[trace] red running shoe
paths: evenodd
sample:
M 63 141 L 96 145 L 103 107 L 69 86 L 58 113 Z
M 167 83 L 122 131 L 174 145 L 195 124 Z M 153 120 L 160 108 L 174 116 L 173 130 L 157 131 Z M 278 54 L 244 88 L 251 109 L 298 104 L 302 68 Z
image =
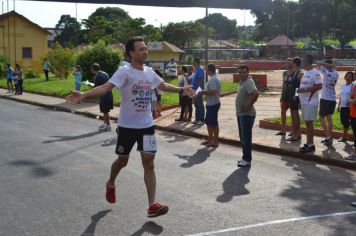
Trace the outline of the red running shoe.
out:
M 115 186 L 111 186 L 107 184 L 106 185 L 106 200 L 110 203 L 112 204 L 116 202 Z
M 165 215 L 168 211 L 169 210 L 168 206 L 161 205 L 160 203 L 156 202 L 154 203 L 150 206 L 148 210 L 148 215 L 146 216 L 151 217 L 157 217 L 163 215 Z

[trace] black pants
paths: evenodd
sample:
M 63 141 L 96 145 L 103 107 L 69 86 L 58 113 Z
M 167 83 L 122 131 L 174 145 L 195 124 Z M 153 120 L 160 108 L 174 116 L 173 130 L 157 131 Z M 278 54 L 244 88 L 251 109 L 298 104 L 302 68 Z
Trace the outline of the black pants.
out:
M 184 119 L 183 118 L 185 111 L 186 106 L 188 106 L 189 110 L 189 119 L 193 118 L 192 117 L 192 99 L 188 96 L 182 96 L 181 99 L 181 110 L 180 119 Z
M 356 149 L 356 118 L 351 117 L 350 119 L 351 121 L 351 127 L 353 132 L 354 138 L 354 146 Z
M 46 81 L 50 80 L 49 79 L 48 75 L 49 77 L 49 70 L 44 70 L 45 78 L 46 76 Z
M 20 94 L 20 96 L 23 92 L 23 79 L 19 79 L 21 80 L 18 80 L 18 94 Z

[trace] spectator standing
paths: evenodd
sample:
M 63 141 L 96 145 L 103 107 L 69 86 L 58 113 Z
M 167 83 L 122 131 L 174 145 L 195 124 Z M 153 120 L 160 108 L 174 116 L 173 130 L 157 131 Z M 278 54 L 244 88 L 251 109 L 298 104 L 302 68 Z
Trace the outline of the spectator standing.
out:
M 337 110 L 340 112 L 340 120 L 343 126 L 343 136 L 337 141 L 342 142 L 346 142 L 348 132 L 350 125 L 350 110 L 349 99 L 351 96 L 352 89 L 353 85 L 352 83 L 354 80 L 354 76 L 353 72 L 347 72 L 345 75 L 345 79 L 346 83 L 345 84 L 341 86 L 340 93 L 340 97 Z
M 235 103 L 239 134 L 240 140 L 242 145 L 243 153 L 242 159 L 238 163 L 238 167 L 247 167 L 251 165 L 252 157 L 252 131 L 256 115 L 256 111 L 254 105 L 260 95 L 253 80 L 249 75 L 249 67 L 246 65 L 241 65 L 239 68 L 239 74 L 241 78 L 240 85 L 238 89 L 236 98 Z
M 7 73 L 7 85 L 8 93 L 13 92 L 14 92 L 13 81 L 13 74 L 14 72 L 10 64 L 7 64 L 6 75 Z
M 288 136 L 292 136 L 285 140 L 288 141 L 299 141 L 301 138 L 300 116 L 299 114 L 300 102 L 296 92 L 297 90 L 300 86 L 300 82 L 303 75 L 300 68 L 302 63 L 302 60 L 298 57 L 292 59 L 292 66 L 293 72 L 291 76 L 291 81 L 287 84 L 286 88 L 287 100 L 289 108 L 290 108 L 292 124 L 292 129 L 290 134 Z
M 286 135 L 286 122 L 287 112 L 289 108 L 288 102 L 287 91 L 288 93 L 287 87 L 291 82 L 292 84 L 292 75 L 293 71 L 292 64 L 292 60 L 293 59 L 289 58 L 286 61 L 286 71 L 284 71 L 282 75 L 283 81 L 282 86 L 282 90 L 280 102 L 281 114 L 281 130 L 275 135 L 282 135 L 282 136 Z
M 176 78 L 178 73 L 177 74 L 178 66 L 176 62 L 175 61 L 173 57 L 168 64 L 167 63 L 166 70 L 167 76 L 169 80 L 172 80 Z
M 301 105 L 302 115 L 306 126 L 306 130 L 307 142 L 299 150 L 300 153 L 309 153 L 315 151 L 314 138 L 314 122 L 317 118 L 319 105 L 319 95 L 318 91 L 322 88 L 321 74 L 317 69 L 313 68 L 313 62 L 314 60 L 312 55 L 306 55 L 303 59 L 303 66 L 305 71 L 301 80 L 300 87 L 297 91 L 299 95 Z
M 43 65 L 43 70 L 45 75 L 46 81 L 49 81 L 49 69 L 51 65 L 48 59 L 49 58 L 46 58 Z
M 320 110 L 319 112 L 320 122 L 323 128 L 325 135 L 325 139 L 320 142 L 326 145 L 332 145 L 333 140 L 332 135 L 333 123 L 332 116 L 334 113 L 336 106 L 336 93 L 335 88 L 339 75 L 335 69 L 332 60 L 327 60 L 324 62 L 319 62 L 318 64 L 320 67 L 320 71 L 322 75 L 323 79 L 322 84 L 322 93 L 320 101 Z
M 76 65 L 75 68 L 75 70 L 73 74 L 75 77 L 75 91 L 80 91 L 81 87 L 82 73 L 81 67 L 80 65 Z
M 218 118 L 218 114 L 221 104 L 220 105 L 221 84 L 220 80 L 216 74 L 216 66 L 210 63 L 207 67 L 207 73 L 210 78 L 206 85 L 206 89 L 200 93 L 206 96 L 206 113 L 205 124 L 207 125 L 208 133 L 209 137 L 207 141 L 203 142 L 203 145 L 210 147 L 218 147 L 219 143 L 219 131 Z
M 351 95 L 349 99 L 350 109 L 350 115 L 351 127 L 353 132 L 354 138 L 354 146 L 353 151 L 347 158 L 346 156 L 346 160 L 355 161 L 356 161 L 356 86 L 353 86 L 351 91 Z
M 100 97 L 100 102 L 99 106 L 100 108 L 100 112 L 104 114 L 103 115 L 104 124 L 102 124 L 99 128 L 99 130 L 104 132 L 109 131 L 111 131 L 110 120 L 109 113 L 113 108 L 113 95 L 111 90 L 104 95 Z M 91 72 L 95 75 L 95 79 L 94 86 L 95 87 L 101 86 L 109 81 L 109 77 L 107 73 L 103 71 L 100 70 L 100 65 L 96 63 L 94 63 L 91 67 Z
M 196 91 L 200 88 L 200 90 L 204 90 L 205 86 L 204 87 L 205 81 L 205 74 L 204 70 L 200 64 L 200 58 L 195 58 L 193 61 L 194 71 L 195 69 L 194 76 L 192 82 L 192 89 Z M 199 96 L 199 94 L 194 98 L 195 116 L 195 121 L 192 122 L 193 124 L 202 125 L 204 124 L 205 112 L 204 104 L 203 102 L 203 98 L 201 94 Z
M 22 95 L 23 93 L 23 76 L 22 67 L 18 64 L 16 64 L 15 67 L 15 74 L 18 80 L 18 95 Z

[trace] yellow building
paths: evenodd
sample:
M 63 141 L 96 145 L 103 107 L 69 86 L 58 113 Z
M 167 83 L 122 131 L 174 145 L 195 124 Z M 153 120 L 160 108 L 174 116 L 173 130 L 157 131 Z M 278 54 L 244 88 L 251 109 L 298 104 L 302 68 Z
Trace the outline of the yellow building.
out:
M 147 43 L 148 51 L 149 51 L 147 60 L 149 65 L 159 70 L 164 70 L 165 67 L 166 69 L 166 65 L 172 58 L 177 62 L 181 61 L 180 60 L 182 55 L 185 54 L 185 51 L 177 47 L 176 46 L 165 41 L 161 42 L 149 42 Z
M 48 45 L 47 36 L 51 34 L 50 32 L 31 21 L 30 20 L 14 11 L 13 11 L 0 15 L 0 54 L 7 56 L 10 60 L 12 65 L 16 63 L 20 64 L 25 70 L 28 68 L 32 68 L 39 72 L 42 71 L 42 59 L 48 54 Z

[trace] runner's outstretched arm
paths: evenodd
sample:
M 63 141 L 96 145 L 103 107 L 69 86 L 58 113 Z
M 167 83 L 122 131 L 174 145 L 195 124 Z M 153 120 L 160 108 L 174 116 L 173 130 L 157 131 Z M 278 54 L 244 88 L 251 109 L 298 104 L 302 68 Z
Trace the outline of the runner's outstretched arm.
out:
M 112 90 L 114 86 L 112 83 L 108 82 L 100 86 L 94 88 L 89 91 L 85 92 L 72 91 L 70 95 L 69 95 L 65 98 L 67 102 L 68 103 L 72 104 L 76 104 L 84 100 L 85 99 L 95 96 L 102 96 L 106 94 L 111 90 Z
M 159 89 L 163 91 L 176 93 L 183 92 L 189 96 L 191 97 L 195 97 L 196 95 L 195 91 L 190 88 L 192 87 L 179 87 L 171 85 L 167 83 L 162 83 L 158 86 L 158 90 Z

